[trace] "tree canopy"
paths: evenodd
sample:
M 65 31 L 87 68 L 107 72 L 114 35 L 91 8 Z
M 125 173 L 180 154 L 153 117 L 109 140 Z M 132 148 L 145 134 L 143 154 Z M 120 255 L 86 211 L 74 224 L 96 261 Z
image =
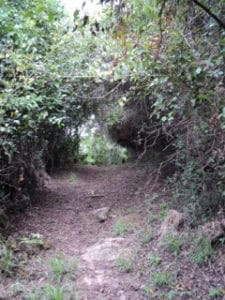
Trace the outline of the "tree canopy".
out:
M 79 12 L 74 12 L 74 24 L 67 27 L 64 12 L 60 3 L 54 0 L 15 1 L 9 0 L 0 0 L 0 7 L 0 193 L 1 207 L 13 207 L 15 203 L 27 200 L 32 190 L 40 184 L 41 170 L 45 169 L 50 170 L 67 162 L 79 160 L 79 129 L 93 113 L 109 131 L 113 128 L 120 128 L 124 137 L 129 130 L 127 137 L 132 146 L 142 150 L 141 155 L 155 149 L 167 155 L 159 170 L 168 164 L 173 164 L 175 171 L 169 180 L 174 194 L 192 212 L 207 212 L 224 205 L 225 189 L 224 181 L 225 173 L 224 151 L 225 145 L 225 111 L 224 102 L 225 38 L 224 21 L 225 1 L 208 1 L 142 0 L 119 1 L 103 7 L 100 20 L 79 18 Z

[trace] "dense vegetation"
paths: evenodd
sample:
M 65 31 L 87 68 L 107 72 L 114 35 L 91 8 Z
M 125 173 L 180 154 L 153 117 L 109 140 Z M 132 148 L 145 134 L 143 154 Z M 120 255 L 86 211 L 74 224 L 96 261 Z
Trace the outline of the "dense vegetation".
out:
M 187 207 L 189 211 L 197 215 L 203 211 L 209 213 L 214 208 L 222 207 L 224 203 L 224 100 L 225 93 L 224 82 L 225 33 L 224 29 L 223 14 L 225 7 L 224 1 L 205 1 L 204 6 L 200 5 L 198 1 L 185 1 L 181 4 L 177 1 L 147 1 L 143 3 L 139 1 L 134 1 L 126 6 L 121 22 L 123 30 L 122 38 L 126 59 L 120 65 L 120 69 L 123 73 L 122 78 L 129 75 L 132 83 L 127 95 L 128 101 L 128 107 L 136 107 L 138 128 L 135 128 L 138 142 L 142 144 L 146 152 L 156 145 L 163 151 L 170 150 L 170 155 L 161 165 L 171 162 L 175 165 L 176 169 L 174 176 L 170 179 L 175 196 Z
M 67 162 L 79 160 L 79 129 L 94 113 L 100 125 L 104 123 L 104 134 L 109 130 L 116 141 L 140 149 L 141 153 L 140 158 L 153 148 L 167 154 L 160 167 L 170 164 L 176 170 L 169 180 L 175 195 L 188 210 L 197 214 L 210 212 L 224 206 L 225 188 L 224 132 L 225 124 L 224 96 L 225 44 L 224 16 L 225 6 L 224 0 L 214 1 L 210 0 L 204 1 L 204 7 L 197 1 L 127 0 L 104 8 L 100 23 L 90 19 L 81 19 L 76 11 L 74 17 L 74 27 L 66 26 L 61 6 L 53 0 L 18 1 L 2 0 L 0 4 L 0 48 L 0 86 L 1 90 L 0 107 L 0 202 L 1 208 L 14 207 L 16 202 L 24 204 L 33 189 L 41 184 L 42 172 L 46 167 L 48 171 Z
M 66 49 L 67 38 L 64 31 L 63 16 L 63 10 L 59 3 L 52 1 L 1 1 L 0 23 L 1 45 L 0 63 L 1 69 L 0 132 L 1 136 L 0 145 L 0 182 L 1 186 L 0 193 L 1 208 L 14 207 L 16 202 L 24 204 L 24 201 L 29 200 L 29 195 L 34 188 L 42 184 L 44 174 L 43 171 L 46 167 L 49 171 L 67 161 L 76 160 L 78 148 L 78 127 L 88 115 L 92 104 L 75 96 L 81 88 L 84 93 L 91 85 L 86 88 L 86 83 L 83 79 L 73 80 L 69 73 L 69 66 L 76 58 L 68 60 L 70 44 Z M 73 51 L 76 52 L 75 44 Z M 75 42 L 71 38 L 71 43 Z

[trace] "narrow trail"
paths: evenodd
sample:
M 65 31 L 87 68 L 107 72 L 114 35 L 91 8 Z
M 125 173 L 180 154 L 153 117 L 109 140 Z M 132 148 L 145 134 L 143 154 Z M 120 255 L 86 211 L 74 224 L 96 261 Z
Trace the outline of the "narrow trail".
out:
M 163 300 L 212 299 L 209 293 L 211 288 L 224 286 L 225 260 L 225 247 L 221 248 L 213 262 L 198 265 L 193 259 L 193 250 L 196 258 L 204 256 L 207 249 L 193 248 L 197 235 L 194 229 L 183 228 L 174 238 L 169 237 L 161 243 L 161 229 L 169 214 L 172 203 L 165 184 L 159 182 L 153 186 L 155 172 L 153 168 L 147 173 L 144 165 L 126 164 L 128 165 L 102 167 L 92 166 L 77 166 L 69 170 L 53 176 L 46 191 L 33 195 L 39 200 L 24 212 L 14 216 L 12 232 L 18 237 L 28 237 L 35 233 L 40 233 L 47 246 L 36 252 L 32 247 L 22 251 L 23 259 L 13 277 L 0 277 L 0 299 L 9 300 L 48 300 L 52 299 L 75 300 L 143 300 L 152 299 Z M 48 285 L 59 290 L 63 288 L 63 297 L 44 296 Z M 103 223 L 102 218 L 96 210 L 102 208 L 107 208 Z M 60 271 L 60 266 L 57 259 L 63 260 L 65 267 Z M 28 296 L 33 290 L 36 296 Z M 19 283 L 19 291 L 9 292 L 18 288 Z M 217 299 L 225 299 L 221 296 Z M 59 281 L 57 278 L 60 272 Z M 13 234 L 11 238 L 13 244 Z
M 47 256 L 60 252 L 69 257 L 76 257 L 79 261 L 79 269 L 77 273 L 75 282 L 76 288 L 79 292 L 79 299 L 144 299 L 140 288 L 141 282 L 137 281 L 137 274 L 130 272 L 122 272 L 116 265 L 117 258 L 128 253 L 134 257 L 140 246 L 137 242 L 137 237 L 133 230 L 119 228 L 130 224 L 141 229 L 144 225 L 146 212 L 141 195 L 141 189 L 147 181 L 145 168 L 131 165 L 105 167 L 87 166 L 78 166 L 71 171 L 52 178 L 48 188 L 47 195 L 24 214 L 15 220 L 17 230 L 24 235 L 30 232 L 37 232 L 52 243 L 52 249 L 47 252 Z M 110 207 L 109 216 L 105 222 L 99 222 L 93 214 L 93 210 L 103 207 Z M 119 223 L 121 219 L 125 220 L 125 225 Z M 115 233 L 116 227 L 119 232 Z

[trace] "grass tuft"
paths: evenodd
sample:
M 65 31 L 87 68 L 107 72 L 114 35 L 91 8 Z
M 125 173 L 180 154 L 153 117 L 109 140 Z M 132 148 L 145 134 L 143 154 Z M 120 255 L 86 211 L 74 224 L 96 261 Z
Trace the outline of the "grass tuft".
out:
M 158 271 L 160 272 L 155 272 L 152 277 L 154 284 L 159 287 L 168 286 L 171 282 L 171 274 L 167 272 L 162 272 Z
M 131 256 L 125 255 L 121 255 L 117 258 L 116 262 L 117 268 L 118 266 L 120 270 L 128 273 L 132 272 L 133 268 L 133 258 Z

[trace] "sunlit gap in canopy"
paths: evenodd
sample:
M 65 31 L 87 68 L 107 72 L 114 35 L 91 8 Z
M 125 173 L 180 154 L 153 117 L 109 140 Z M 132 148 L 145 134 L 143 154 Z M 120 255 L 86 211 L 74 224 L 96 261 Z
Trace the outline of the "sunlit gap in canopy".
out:
M 75 11 L 75 10 L 79 10 L 80 12 L 81 17 L 87 15 L 93 17 L 97 17 L 102 8 L 102 6 L 100 2 L 100 0 L 61 0 L 61 1 L 65 8 L 66 13 L 72 18 Z

